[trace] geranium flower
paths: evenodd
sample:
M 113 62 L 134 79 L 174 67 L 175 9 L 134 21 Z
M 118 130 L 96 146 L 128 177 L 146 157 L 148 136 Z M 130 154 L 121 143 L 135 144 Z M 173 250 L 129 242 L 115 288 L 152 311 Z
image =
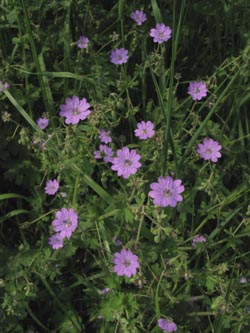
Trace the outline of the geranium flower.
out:
M 154 205 L 159 205 L 157 206 L 165 207 L 169 206 L 174 207 L 178 204 L 177 203 L 183 200 L 182 196 L 179 194 L 184 191 L 184 187 L 185 186 L 181 185 L 181 179 L 174 180 L 169 176 L 165 177 L 159 177 L 157 183 L 151 183 L 150 185 L 151 191 L 149 192 L 149 196 L 154 199 L 153 200 Z
M 205 160 L 210 160 L 213 162 L 217 162 L 221 155 L 220 151 L 222 147 L 218 142 L 210 138 L 205 138 L 202 144 L 198 144 L 197 151 L 200 156 Z
M 77 96 L 73 96 L 72 98 L 67 98 L 65 104 L 60 106 L 60 111 L 59 115 L 66 118 L 66 121 L 65 119 L 66 124 L 77 124 L 80 120 L 84 120 L 88 117 L 91 112 L 89 109 L 90 105 L 85 98 L 84 98 L 80 100 Z
M 153 41 L 156 43 L 161 44 L 166 41 L 170 39 L 171 37 L 172 30 L 171 29 L 169 26 L 165 26 L 165 24 L 163 23 L 157 23 L 155 28 L 154 28 L 150 30 L 150 36 L 153 37 Z
M 115 253 L 113 259 L 114 264 L 115 264 L 114 268 L 114 272 L 115 272 L 120 276 L 126 276 L 130 278 L 131 276 L 136 274 L 137 267 L 138 269 L 139 267 L 138 256 L 135 255 L 129 250 L 122 249 L 120 253 Z
M 147 18 L 145 12 L 144 14 L 143 10 L 137 10 L 131 14 L 130 17 L 132 19 L 136 22 L 136 24 L 140 26 L 140 24 L 141 26 L 143 22 L 146 21 Z
M 154 124 L 150 121 L 146 121 L 148 122 L 141 121 L 143 122 L 137 123 L 137 129 L 135 131 L 135 136 L 139 137 L 139 139 L 143 140 L 147 140 L 145 139 L 149 138 L 153 137 L 155 133 L 154 128 Z
M 202 98 L 207 96 L 207 91 L 206 84 L 203 82 L 201 82 L 193 81 L 189 83 L 188 92 L 189 96 L 190 94 L 191 96 L 194 101 L 197 100 L 201 100 Z
M 76 228 L 78 224 L 78 216 L 76 212 L 75 212 L 73 208 L 68 209 L 64 208 L 60 209 L 62 210 L 56 212 L 56 219 L 52 221 L 52 225 L 55 232 L 59 233 L 63 238 L 70 238 L 73 232 Z
M 127 62 L 128 60 L 128 50 L 127 50 L 123 48 L 117 48 L 111 52 L 110 59 L 111 63 L 120 65 Z
M 137 154 L 135 149 L 130 151 L 128 147 L 124 147 L 121 149 L 117 150 L 117 157 L 112 158 L 112 165 L 111 169 L 118 172 L 118 176 L 122 176 L 124 178 L 128 178 L 131 174 L 135 174 L 137 171 L 137 169 L 141 167 L 141 163 L 139 161 L 141 157 L 139 154 Z

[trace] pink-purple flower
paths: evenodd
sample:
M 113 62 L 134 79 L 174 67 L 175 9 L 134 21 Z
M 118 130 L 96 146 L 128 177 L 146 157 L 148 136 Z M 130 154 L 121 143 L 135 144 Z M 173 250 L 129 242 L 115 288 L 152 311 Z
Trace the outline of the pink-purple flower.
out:
M 142 25 L 143 22 L 146 21 L 147 18 L 146 15 L 143 10 L 137 10 L 130 15 L 131 20 L 132 18 L 138 26 Z
M 165 332 L 163 333 L 168 332 L 173 332 L 177 330 L 177 325 L 172 321 L 165 319 L 162 318 L 158 320 L 158 326 Z
M 63 238 L 70 238 L 73 232 L 76 228 L 78 224 L 78 216 L 76 212 L 75 212 L 73 208 L 68 209 L 64 208 L 60 209 L 62 210 L 56 212 L 56 219 L 52 221 L 52 225 L 55 232 L 61 234 L 59 235 Z
M 183 197 L 179 194 L 184 191 L 184 186 L 180 183 L 183 182 L 179 179 L 173 180 L 171 176 L 163 177 L 162 176 L 158 178 L 158 182 L 156 183 L 151 183 L 150 186 L 151 190 L 149 193 L 149 195 L 153 200 L 154 205 L 165 207 L 169 206 L 174 207 L 178 204 L 177 203 L 183 200 Z
M 94 158 L 97 159 L 102 159 L 103 157 L 104 162 L 109 163 L 107 162 L 112 162 L 113 152 L 112 148 L 111 148 L 106 145 L 101 145 L 100 144 L 99 149 L 100 150 L 94 151 Z
M 157 23 L 155 28 L 154 28 L 150 30 L 150 36 L 153 37 L 153 41 L 156 43 L 161 44 L 164 42 L 165 42 L 171 38 L 171 35 L 172 31 L 170 27 L 165 25 L 164 23 Z
M 137 154 L 135 149 L 129 150 L 129 148 L 128 147 L 124 147 L 121 149 L 117 150 L 117 157 L 112 158 L 112 164 L 113 164 L 111 168 L 112 170 L 117 171 L 118 176 L 121 176 L 126 179 L 127 177 L 128 179 L 131 174 L 135 174 L 137 171 L 137 169 L 141 167 L 141 163 L 139 161 L 141 157 L 139 154 Z
M 100 141 L 106 144 L 107 144 L 113 141 L 112 140 L 112 139 L 110 135 L 110 131 L 106 131 L 103 129 L 101 129 L 100 132 L 99 137 Z
M 55 234 L 50 237 L 48 242 L 50 246 L 54 249 L 58 249 L 63 247 L 64 243 L 64 239 L 61 235 L 60 233 L 57 233 Z
M 210 138 L 205 138 L 202 144 L 198 144 L 197 149 L 198 154 L 205 160 L 210 160 L 213 162 L 217 162 L 221 155 L 220 151 L 222 147 L 218 142 Z
M 89 43 L 89 39 L 88 38 L 84 36 L 80 36 L 78 41 L 77 44 L 78 48 L 85 49 L 87 48 Z
M 202 98 L 207 96 L 207 93 L 208 91 L 205 83 L 203 82 L 202 82 L 193 81 L 189 83 L 188 90 L 188 94 L 191 95 L 191 96 L 194 101 L 197 100 L 201 100 Z
M 43 130 L 47 128 L 49 124 L 49 119 L 45 117 L 41 117 L 37 120 L 37 124 L 39 128 Z
M 45 193 L 49 195 L 53 195 L 58 191 L 59 187 L 59 183 L 57 179 L 52 179 L 54 180 L 48 180 L 46 184 L 45 191 Z
M 200 235 L 195 235 L 192 239 L 192 247 L 193 247 L 195 248 L 197 243 L 199 243 L 206 242 L 206 238 L 204 236 Z
M 154 128 L 154 124 L 150 121 L 144 122 L 146 121 L 142 121 L 139 123 L 137 123 L 137 129 L 135 131 L 135 136 L 139 137 L 139 139 L 144 140 L 145 140 L 154 136 L 155 133 Z
M 89 109 L 90 105 L 85 98 L 84 98 L 80 100 L 77 96 L 73 96 L 72 98 L 68 98 L 66 99 L 66 103 L 60 106 L 60 116 L 66 118 L 65 122 L 67 123 L 65 124 L 77 124 L 80 120 L 84 120 L 88 117 L 91 112 Z
M 120 253 L 116 252 L 114 255 L 113 259 L 113 263 L 115 264 L 114 268 L 114 272 L 116 272 L 118 276 L 126 276 L 130 278 L 131 276 L 136 274 L 136 271 L 139 266 L 138 256 L 134 255 L 130 250 L 122 249 Z
M 127 50 L 124 48 L 117 48 L 111 52 L 110 59 L 111 63 L 120 65 L 127 62 L 128 60 L 128 50 Z
M 8 90 L 10 86 L 9 83 L 5 82 L 4 84 L 1 80 L 0 83 L 0 94 L 3 90 L 4 89 Z

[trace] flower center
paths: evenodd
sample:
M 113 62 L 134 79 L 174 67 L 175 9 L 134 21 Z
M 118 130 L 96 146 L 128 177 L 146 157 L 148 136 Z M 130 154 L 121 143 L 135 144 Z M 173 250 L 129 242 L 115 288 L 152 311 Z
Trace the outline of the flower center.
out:
M 72 225 L 72 221 L 69 219 L 64 220 L 63 222 L 66 228 L 67 226 L 67 228 L 70 227 Z
M 168 189 L 164 191 L 164 197 L 166 198 L 170 198 L 172 195 L 172 191 Z
M 126 258 L 123 262 L 123 264 L 125 267 L 129 267 L 131 264 L 131 262 L 127 259 Z
M 143 132 L 143 134 L 147 134 L 147 129 L 144 129 Z
M 78 108 L 74 108 L 72 111 L 73 115 L 79 115 L 79 113 L 80 113 Z
M 129 159 L 125 159 L 124 164 L 126 166 L 131 166 L 132 164 L 132 163 Z
M 208 154 L 212 154 L 212 150 L 208 148 L 207 150 L 206 148 L 206 153 Z
M 200 90 L 197 86 L 194 90 L 195 93 L 200 93 Z
M 160 32 L 159 35 L 160 38 L 163 38 L 164 36 L 164 32 Z

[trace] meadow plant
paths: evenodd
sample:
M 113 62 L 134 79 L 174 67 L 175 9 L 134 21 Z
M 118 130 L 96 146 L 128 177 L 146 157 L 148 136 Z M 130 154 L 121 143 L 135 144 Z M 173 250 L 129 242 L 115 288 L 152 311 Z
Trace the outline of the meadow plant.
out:
M 89 332 L 112 333 L 174 332 L 185 333 L 245 333 L 250 331 L 249 237 L 250 233 L 249 172 L 250 151 L 249 90 L 250 29 L 248 8 L 245 1 L 165 1 L 161 0 L 141 1 L 34 1 L 2 1 L 0 48 L 0 97 L 1 109 L 0 154 L 1 182 L 0 205 L 0 298 L 0 332 L 21 333 L 34 332 L 85 333 Z

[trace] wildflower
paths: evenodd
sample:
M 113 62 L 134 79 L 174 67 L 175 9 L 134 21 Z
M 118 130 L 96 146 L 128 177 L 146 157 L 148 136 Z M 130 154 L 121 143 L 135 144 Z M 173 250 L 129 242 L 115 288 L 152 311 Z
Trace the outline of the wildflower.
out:
M 111 63 L 120 65 L 127 62 L 128 60 L 128 50 L 127 50 L 123 48 L 118 49 L 118 48 L 111 52 L 110 59 Z
M 118 276 L 122 276 L 124 275 L 130 278 L 131 276 L 136 274 L 137 267 L 138 269 L 139 267 L 138 256 L 135 255 L 129 250 L 122 249 L 120 253 L 116 252 L 114 255 L 113 262 L 115 264 L 114 268 L 114 272 L 116 272 Z
M 146 21 L 147 18 L 145 12 L 144 14 L 143 10 L 137 10 L 131 14 L 130 17 L 132 19 L 136 22 L 136 24 L 140 26 L 140 24 L 141 26 L 143 22 Z
M 115 243 L 115 247 L 116 245 L 117 247 L 121 245 L 122 245 L 122 241 L 115 236 L 113 239 L 113 242 Z
M 56 212 L 56 219 L 52 221 L 52 223 L 54 231 L 59 233 L 63 238 L 67 237 L 69 239 L 73 232 L 76 228 L 78 224 L 78 216 L 76 212 L 75 212 L 73 208 L 67 209 L 66 208 L 62 208 L 61 210 Z
M 95 159 L 99 159 L 103 158 L 104 162 L 109 163 L 107 162 L 112 162 L 113 151 L 112 148 L 111 148 L 106 145 L 100 145 L 98 150 L 94 152 L 94 157 Z
M 153 41 L 156 43 L 162 44 L 164 42 L 170 39 L 171 37 L 172 30 L 171 29 L 169 26 L 165 26 L 165 24 L 163 23 L 157 23 L 155 28 L 151 29 L 150 32 L 150 36 L 153 37 Z
M 155 133 L 154 128 L 154 124 L 150 121 L 146 121 L 148 122 L 141 121 L 143 122 L 137 123 L 137 129 L 135 131 L 135 136 L 139 137 L 139 139 L 143 140 L 147 140 L 145 139 L 149 138 L 153 137 Z
M 59 187 L 59 181 L 58 183 L 57 179 L 53 179 L 55 180 L 48 180 L 46 184 L 45 191 L 45 193 L 49 195 L 53 195 L 58 191 Z
M 204 236 L 200 235 L 197 235 L 193 237 L 192 240 L 192 247 L 196 248 L 194 247 L 196 247 L 196 243 L 199 243 L 206 242 L 206 238 Z
M 37 122 L 38 127 L 43 130 L 47 128 L 49 124 L 49 119 L 44 117 L 42 117 L 38 119 Z
M 247 278 L 244 276 L 242 276 L 239 281 L 240 284 L 244 284 L 247 283 Z
M 78 48 L 85 49 L 87 48 L 89 43 L 89 39 L 88 38 L 84 36 L 80 36 L 80 37 L 77 43 Z
M 112 138 L 110 136 L 110 131 L 106 131 L 103 129 L 101 129 L 100 132 L 99 138 L 101 142 L 106 143 L 104 144 L 108 144 L 108 143 L 112 142 Z
M 158 320 L 158 326 L 165 332 L 173 332 L 177 330 L 177 325 L 173 322 L 166 319 L 162 319 L 162 318 Z
M 130 151 L 128 147 L 124 147 L 121 149 L 117 150 L 117 157 L 116 157 L 112 159 L 112 165 L 111 169 L 118 172 L 118 176 L 121 176 L 126 179 L 127 178 L 132 174 L 134 174 L 138 171 L 136 170 L 141 167 L 141 163 L 139 161 L 141 157 L 139 154 L 137 154 L 135 149 Z
M 6 81 L 3 85 L 3 83 L 4 82 L 0 81 L 0 94 L 3 90 L 4 89 L 8 90 L 10 86 Z
M 112 290 L 109 288 L 105 288 L 101 290 L 101 294 L 105 295 L 106 294 L 110 292 Z
M 193 81 L 189 83 L 188 90 L 188 94 L 191 95 L 191 96 L 194 101 L 197 100 L 201 100 L 202 98 L 207 96 L 207 91 L 206 84 L 203 82 L 201 82 Z
M 220 149 L 221 151 L 222 146 L 216 141 L 210 138 L 205 138 L 202 144 L 198 144 L 197 149 L 198 154 L 205 160 L 210 160 L 213 162 L 217 162 L 218 158 L 222 157 L 221 156 Z
M 64 240 L 60 233 L 57 233 L 50 237 L 48 242 L 50 246 L 54 249 L 57 249 L 62 248 L 64 244 Z
M 165 177 L 165 178 L 161 176 L 161 177 L 158 178 L 158 183 L 151 183 L 150 185 L 151 191 L 149 192 L 149 196 L 154 199 L 153 200 L 154 205 L 158 205 L 162 207 L 166 207 L 169 206 L 174 207 L 178 204 L 176 203 L 183 200 L 182 196 L 179 194 L 184 191 L 184 187 L 185 186 L 181 185 L 181 179 L 174 180 L 169 176 Z
M 84 120 L 88 117 L 91 112 L 89 109 L 90 105 L 85 98 L 84 98 L 80 100 L 77 96 L 73 96 L 72 98 L 67 98 L 66 100 L 66 104 L 60 106 L 60 111 L 61 109 L 60 116 L 61 116 L 66 118 L 65 122 L 67 123 L 65 124 L 77 124 L 80 120 Z

